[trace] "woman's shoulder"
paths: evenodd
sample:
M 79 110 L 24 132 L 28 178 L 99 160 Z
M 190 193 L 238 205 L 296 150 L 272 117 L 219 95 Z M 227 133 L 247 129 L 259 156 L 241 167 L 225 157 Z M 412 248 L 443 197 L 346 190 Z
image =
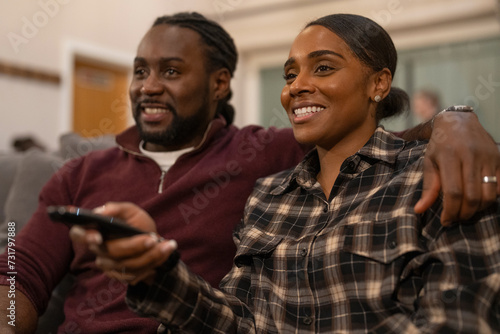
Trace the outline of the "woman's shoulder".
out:
M 427 141 L 404 141 L 404 145 L 402 149 L 397 156 L 396 162 L 399 168 L 405 168 L 405 166 L 416 164 L 422 164 L 427 148 Z
M 280 186 L 286 186 L 290 180 L 292 176 L 293 170 L 296 168 L 291 168 L 273 174 L 268 176 L 257 179 L 255 186 L 255 189 L 258 189 L 260 191 L 270 192 L 279 187 Z

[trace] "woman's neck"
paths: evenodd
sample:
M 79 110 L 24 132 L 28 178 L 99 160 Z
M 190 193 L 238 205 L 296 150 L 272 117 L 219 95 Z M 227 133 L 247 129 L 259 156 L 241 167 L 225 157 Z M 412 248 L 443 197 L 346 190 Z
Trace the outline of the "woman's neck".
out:
M 330 194 L 331 190 L 340 171 L 340 167 L 345 159 L 343 156 L 338 155 L 332 151 L 324 150 L 318 147 L 318 153 L 320 165 L 320 170 L 317 175 L 317 179 L 327 199 L 329 199 Z
M 369 135 L 363 136 L 359 136 L 354 140 L 348 141 L 348 144 L 339 143 L 328 149 L 318 146 L 316 146 L 318 154 L 320 166 L 320 171 L 316 177 L 321 186 L 326 197 L 328 200 L 334 184 L 339 174 L 342 163 L 349 157 L 353 155 L 362 148 L 373 134 L 373 131 Z

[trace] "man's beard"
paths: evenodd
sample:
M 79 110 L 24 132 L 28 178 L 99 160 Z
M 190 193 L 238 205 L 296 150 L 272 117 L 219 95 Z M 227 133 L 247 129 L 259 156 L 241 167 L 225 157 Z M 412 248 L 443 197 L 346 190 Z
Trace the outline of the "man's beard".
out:
M 173 108 L 168 111 L 173 113 L 173 119 L 170 125 L 165 130 L 156 132 L 149 132 L 144 130 L 140 121 L 139 122 L 140 113 L 136 113 L 134 116 L 141 139 L 148 143 L 159 145 L 166 147 L 182 147 L 191 142 L 194 138 L 203 134 L 209 122 L 207 118 L 208 112 L 205 108 L 201 107 L 195 114 L 185 118 L 181 117 L 180 118 Z

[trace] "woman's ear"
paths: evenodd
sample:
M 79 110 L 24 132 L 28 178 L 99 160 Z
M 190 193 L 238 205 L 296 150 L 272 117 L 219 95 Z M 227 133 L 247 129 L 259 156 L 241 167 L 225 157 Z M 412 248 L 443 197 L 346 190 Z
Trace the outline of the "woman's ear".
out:
M 230 87 L 231 75 L 228 69 L 224 68 L 220 68 L 212 73 L 211 78 L 212 76 L 212 83 L 213 95 L 215 100 L 219 100 L 223 99 L 228 95 L 230 91 Z
M 380 71 L 374 74 L 374 78 L 373 76 L 374 82 L 374 90 L 372 94 L 372 99 L 375 100 L 375 97 L 378 96 L 380 97 L 380 100 L 385 98 L 389 93 L 391 88 L 392 82 L 392 75 L 389 69 L 385 68 Z

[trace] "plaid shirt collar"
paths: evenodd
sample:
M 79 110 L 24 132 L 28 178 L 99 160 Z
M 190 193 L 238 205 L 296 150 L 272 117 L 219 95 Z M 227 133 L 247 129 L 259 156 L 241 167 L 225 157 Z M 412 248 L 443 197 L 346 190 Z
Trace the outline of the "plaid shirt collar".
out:
M 388 132 L 379 126 L 367 143 L 356 153 L 345 160 L 341 167 L 340 173 L 349 174 L 353 177 L 378 161 L 382 161 L 392 165 L 396 162 L 398 156 L 405 146 L 405 141 Z M 298 164 L 284 180 L 281 184 L 271 191 L 270 194 L 275 195 L 281 195 L 299 186 L 305 189 L 312 189 L 316 183 L 316 176 L 320 169 L 318 154 L 316 149 L 314 149 L 306 155 L 302 162 Z M 360 164 L 361 160 L 367 164 Z

